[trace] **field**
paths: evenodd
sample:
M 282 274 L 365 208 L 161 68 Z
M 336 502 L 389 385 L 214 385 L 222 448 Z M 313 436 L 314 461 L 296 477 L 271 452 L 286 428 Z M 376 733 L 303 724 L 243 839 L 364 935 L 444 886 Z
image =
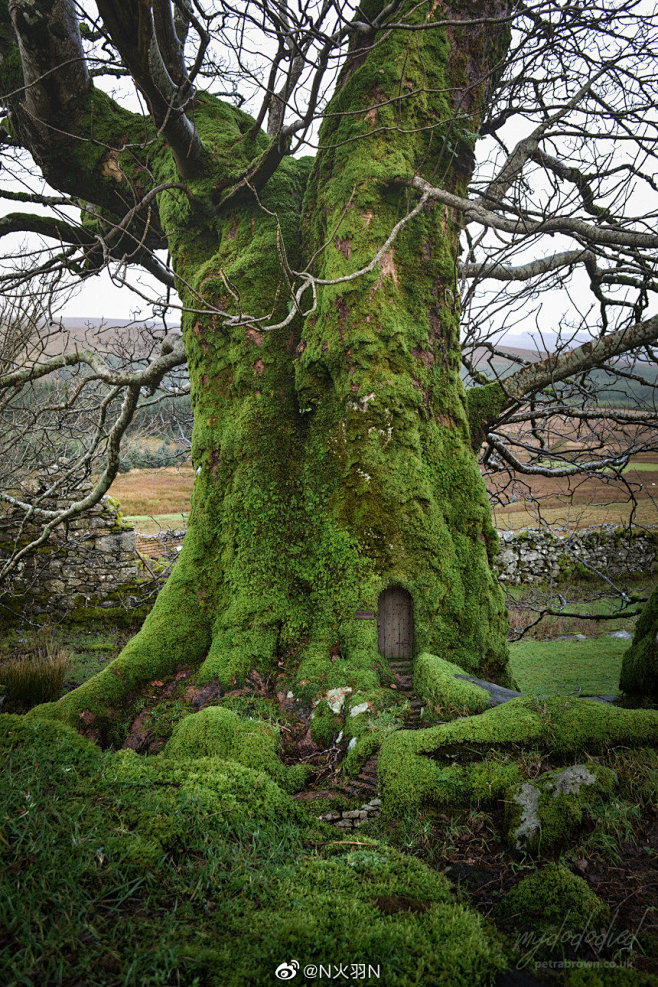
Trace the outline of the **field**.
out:
M 568 531 L 594 525 L 609 524 L 622 525 L 629 521 L 632 510 L 635 523 L 650 526 L 658 525 L 658 457 L 651 458 L 646 454 L 630 463 L 624 475 L 625 487 L 608 475 L 595 478 L 589 477 L 575 481 L 532 476 L 530 488 L 524 479 L 516 481 L 516 495 L 520 499 L 505 506 L 493 508 L 495 526 L 500 530 L 515 530 L 539 525 L 539 515 L 558 531 Z M 191 463 L 177 467 L 136 470 L 117 476 L 110 493 L 120 501 L 124 514 L 134 522 L 139 533 L 150 534 L 163 530 L 181 530 L 189 513 L 194 474 Z M 489 480 L 491 494 L 500 492 L 495 477 Z M 633 492 L 635 501 L 629 500 L 629 489 Z
M 179 466 L 156 469 L 132 470 L 127 473 L 119 475 L 112 485 L 110 493 L 120 501 L 124 514 L 136 520 L 138 529 L 147 533 L 158 529 L 146 523 L 152 516 L 161 519 L 160 528 L 177 530 L 184 526 L 183 519 L 189 514 L 194 472 L 191 463 Z

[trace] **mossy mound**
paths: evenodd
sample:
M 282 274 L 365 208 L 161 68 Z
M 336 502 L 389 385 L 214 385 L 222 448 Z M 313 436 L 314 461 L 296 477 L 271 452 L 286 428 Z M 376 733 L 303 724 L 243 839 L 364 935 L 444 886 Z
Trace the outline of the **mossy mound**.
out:
M 244 909 L 237 928 L 242 946 L 240 964 L 231 970 L 234 985 L 269 983 L 273 971 L 283 959 L 299 958 L 305 964 L 330 966 L 346 960 L 344 982 L 351 981 L 348 971 L 353 963 L 380 968 L 379 977 L 360 976 L 367 983 L 385 982 L 401 987 L 424 983 L 447 983 L 461 985 L 485 984 L 506 966 L 501 940 L 476 912 L 454 901 L 447 880 L 416 860 L 380 844 L 363 842 L 361 846 L 341 845 L 331 848 L 328 859 L 305 860 L 272 886 L 258 909 Z M 218 967 L 228 967 L 230 952 L 216 953 Z M 320 983 L 331 983 L 332 973 L 318 979 Z
M 0 953 L 0 980 L 4 983 L 83 983 L 92 987 L 164 983 L 247 984 L 274 982 L 274 970 L 284 961 L 332 965 L 335 972 L 317 982 L 342 982 L 334 968 L 341 963 L 381 964 L 380 978 L 358 975 L 363 983 L 486 985 L 506 964 L 500 938 L 475 911 L 454 899 L 446 879 L 414 858 L 370 841 L 341 843 L 334 831 L 326 843 L 318 826 L 267 774 L 215 756 L 193 758 L 141 757 L 132 751 L 104 752 L 61 723 L 0 716 L 0 759 L 13 784 L 0 787 L 0 814 L 3 819 L 0 878 L 4 920 L 12 931 L 11 945 Z
M 275 821 L 285 819 L 302 819 L 301 811 L 279 785 L 265 773 L 240 764 L 234 760 L 223 760 L 216 757 L 200 757 L 192 759 L 168 758 L 161 755 L 154 758 L 145 758 L 128 749 L 116 753 L 108 763 L 106 777 L 109 781 L 146 787 L 170 787 L 176 789 L 182 801 L 192 797 L 198 810 L 213 810 L 220 814 L 238 812 L 242 819 Z M 150 830 L 149 815 L 144 821 Z
M 497 916 L 505 926 L 516 933 L 515 946 L 526 956 L 561 958 L 565 950 L 583 940 L 588 932 L 594 936 L 609 920 L 609 909 L 594 893 L 583 879 L 573 874 L 563 865 L 551 863 L 520 881 L 505 897 L 496 909 Z
M 490 702 L 489 694 L 479 686 L 454 676 L 468 674 L 457 665 L 430 653 L 424 652 L 416 658 L 414 664 L 414 689 L 417 694 L 437 709 L 462 715 L 479 713 L 486 709 Z
M 583 824 L 586 819 L 595 815 L 609 798 L 617 784 L 617 774 L 602 764 L 575 765 L 546 772 L 536 779 L 522 783 L 506 796 L 506 826 L 509 843 L 518 850 L 539 853 L 550 852 L 564 846 Z
M 572 873 L 565 867 L 557 863 L 550 863 L 523 879 L 509 891 L 496 910 L 497 914 L 513 928 L 522 931 L 533 931 L 562 925 L 570 931 L 582 931 L 583 923 L 594 929 L 609 919 L 609 910 L 590 888 L 584 879 Z
M 650 710 L 627 710 L 589 700 L 555 697 L 544 699 L 528 696 L 513 700 L 480 714 L 421 731 L 398 731 L 385 739 L 379 755 L 378 770 L 385 812 L 393 813 L 419 807 L 424 803 L 440 805 L 480 805 L 490 803 L 501 796 L 507 788 L 519 781 L 516 764 L 502 762 L 499 755 L 532 746 L 561 757 L 585 752 L 598 753 L 613 745 L 658 746 L 658 712 Z
M 276 780 L 288 790 L 297 790 L 304 781 L 307 771 L 300 765 L 288 771 L 278 758 L 279 735 L 275 726 L 267 722 L 242 718 L 232 710 L 216 706 L 211 706 L 199 712 L 186 716 L 175 726 L 171 737 L 165 746 L 162 756 L 171 760 L 206 758 L 212 757 L 230 761 L 264 772 Z
M 84 772 L 96 769 L 102 756 L 98 747 L 78 734 L 74 729 L 58 721 L 31 719 L 26 716 L 3 714 L 0 718 L 0 753 L 17 748 L 29 749 L 41 765 L 59 765 L 61 770 L 78 771 Z
M 637 623 L 633 640 L 623 659 L 620 681 L 620 689 L 627 694 L 645 698 L 658 699 L 658 585 L 649 598 Z

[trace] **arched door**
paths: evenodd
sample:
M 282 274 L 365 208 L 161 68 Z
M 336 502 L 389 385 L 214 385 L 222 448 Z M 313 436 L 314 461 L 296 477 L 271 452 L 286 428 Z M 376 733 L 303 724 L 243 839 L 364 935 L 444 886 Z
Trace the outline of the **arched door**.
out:
M 378 607 L 378 633 L 379 651 L 385 658 L 406 658 L 411 659 L 413 655 L 413 604 L 411 594 L 400 587 L 391 587 L 380 595 Z

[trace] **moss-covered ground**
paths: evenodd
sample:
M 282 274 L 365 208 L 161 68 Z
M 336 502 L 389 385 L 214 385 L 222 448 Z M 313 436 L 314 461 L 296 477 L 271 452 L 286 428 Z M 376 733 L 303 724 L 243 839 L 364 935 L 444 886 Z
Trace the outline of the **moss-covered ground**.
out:
M 382 663 L 379 688 L 371 687 L 364 667 L 361 686 L 345 693 L 340 710 L 331 692 L 319 704 L 283 661 L 270 679 L 253 672 L 242 684 L 200 683 L 193 668 L 180 664 L 171 676 L 148 681 L 111 712 L 110 727 L 98 730 L 93 715 L 80 717 L 79 729 L 96 743 L 37 711 L 28 717 L 0 716 L 0 978 L 2 984 L 270 984 L 280 963 L 299 962 L 301 984 L 304 965 L 365 964 L 366 974 L 317 976 L 314 983 L 368 982 L 368 964 L 381 972 L 372 984 L 490 984 L 503 969 L 541 984 L 651 984 L 658 969 L 658 804 L 658 756 L 651 710 L 627 711 L 566 699 L 519 700 L 485 713 L 477 702 L 450 703 L 456 668 L 428 654 L 417 669 L 416 689 L 435 690 L 438 708 L 449 709 L 451 723 L 403 734 L 405 699 Z M 608 637 L 609 622 L 586 641 L 531 638 L 511 647 L 513 670 L 521 688 L 549 696 L 566 692 L 615 693 L 620 654 L 630 642 Z M 576 761 L 612 770 L 617 780 L 608 793 L 581 794 L 570 835 L 524 854 L 508 839 L 509 805 L 514 787 Z M 91 624 L 53 630 L 74 661 L 64 689 L 106 668 L 125 642 L 126 630 Z M 349 786 L 365 760 L 378 753 L 385 814 L 348 833 L 317 821 L 328 810 L 357 808 L 364 800 Z M 409 792 L 418 758 L 433 776 L 433 799 L 391 806 L 391 754 L 407 744 L 400 784 Z M 30 631 L 5 637 L 2 654 L 31 646 Z M 326 689 L 339 685 L 342 657 L 335 655 Z M 306 782 L 321 797 L 307 802 L 296 794 Z M 546 634 L 566 630 L 557 618 Z
M 491 924 L 456 895 L 444 875 L 382 841 L 344 839 L 300 808 L 266 774 L 223 759 L 143 758 L 131 751 L 104 753 L 63 725 L 0 717 L 0 745 L 3 767 L 1 852 L 2 856 L 0 908 L 3 933 L 0 973 L 3 984 L 51 983 L 118 984 L 269 984 L 280 963 L 369 964 L 382 970 L 381 981 L 392 984 L 445 983 L 466 985 L 488 982 L 506 963 L 503 942 Z M 350 978 L 329 976 L 317 982 L 350 982 Z
M 641 983 L 658 962 L 658 929 L 653 888 L 658 877 L 658 819 L 656 815 L 658 756 L 652 749 L 612 749 L 596 758 L 613 768 L 619 781 L 614 799 L 603 805 L 594 801 L 575 842 L 539 859 L 512 854 L 503 836 L 504 805 L 499 799 L 482 808 L 451 806 L 383 817 L 348 835 L 316 821 L 317 809 L 294 801 L 266 772 L 216 756 L 181 756 L 180 749 L 145 758 L 129 750 L 104 752 L 60 723 L 1 716 L 0 747 L 4 783 L 0 788 L 0 925 L 2 929 L 0 976 L 5 984 L 270 984 L 280 963 L 365 965 L 380 969 L 380 977 L 358 975 L 362 983 L 489 985 L 501 969 L 520 969 L 540 983 L 565 982 L 563 961 L 619 965 L 619 983 Z M 555 763 L 551 755 L 532 745 L 516 755 L 515 769 L 530 779 Z M 319 983 L 354 983 L 356 976 L 314 977 Z M 557 974 L 544 981 L 544 962 L 556 965 Z

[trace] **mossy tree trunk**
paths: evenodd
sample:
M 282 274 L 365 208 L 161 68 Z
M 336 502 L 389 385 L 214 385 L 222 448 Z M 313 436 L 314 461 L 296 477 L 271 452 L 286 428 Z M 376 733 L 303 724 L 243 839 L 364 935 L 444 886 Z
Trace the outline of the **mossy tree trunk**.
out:
M 247 186 L 227 196 L 231 181 L 267 148 L 267 139 L 244 113 L 207 95 L 198 99 L 193 120 L 208 158 L 204 173 L 187 181 L 187 190 L 169 189 L 159 195 L 159 216 L 187 311 L 183 321 L 195 415 L 192 457 L 197 472 L 188 531 L 180 558 L 143 628 L 109 670 L 62 701 L 66 716 L 107 706 L 141 683 L 187 664 L 200 668 L 200 681 L 218 678 L 224 685 L 256 668 L 264 675 L 284 664 L 293 678 L 320 691 L 337 678 L 361 688 L 378 684 L 377 621 L 355 619 L 356 610 L 377 612 L 379 595 L 389 586 L 406 587 L 414 602 L 415 650 L 435 652 L 471 671 L 507 683 L 506 618 L 502 596 L 489 566 L 497 543 L 484 486 L 472 448 L 460 368 L 457 268 L 460 219 L 447 208 L 427 205 L 405 227 L 372 273 L 321 287 L 316 312 L 275 331 L 229 325 L 207 308 L 266 316 L 271 324 L 287 315 L 290 297 L 283 272 L 282 253 L 293 270 L 313 260 L 313 274 L 327 281 L 344 278 L 368 264 L 396 224 L 418 202 L 405 183 L 416 174 L 463 193 L 471 173 L 474 142 L 491 76 L 507 43 L 507 28 L 477 23 L 469 28 L 390 33 L 366 52 L 357 48 L 348 56 L 320 134 L 320 149 L 315 159 L 284 159 L 258 194 Z M 173 156 L 160 152 L 149 164 L 159 183 L 178 181 Z
M 620 679 L 620 689 L 631 696 L 655 701 L 658 697 L 658 586 L 656 586 L 646 603 L 637 623 L 632 643 L 624 655 Z

